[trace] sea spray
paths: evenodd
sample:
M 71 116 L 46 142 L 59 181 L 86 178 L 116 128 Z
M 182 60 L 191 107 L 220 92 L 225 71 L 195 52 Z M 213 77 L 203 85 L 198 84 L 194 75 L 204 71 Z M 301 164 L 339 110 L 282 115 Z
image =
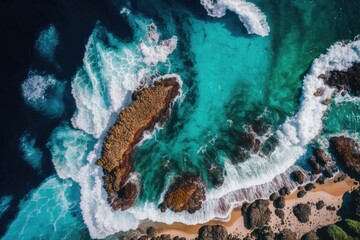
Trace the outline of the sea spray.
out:
M 218 1 L 210 0 L 200 0 L 201 4 L 203 5 L 207 12 L 210 16 L 219 18 L 225 16 L 227 9 L 237 14 L 241 22 L 243 23 L 249 34 L 256 34 L 263 37 L 269 35 L 270 28 L 267 22 L 265 14 L 261 12 L 261 11 L 255 4 L 248 2 L 244 0 L 216 0 Z

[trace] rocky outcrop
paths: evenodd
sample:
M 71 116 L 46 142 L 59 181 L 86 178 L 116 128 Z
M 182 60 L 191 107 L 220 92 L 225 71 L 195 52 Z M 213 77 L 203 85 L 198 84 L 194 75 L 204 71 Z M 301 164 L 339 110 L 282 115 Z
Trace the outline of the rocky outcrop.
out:
M 332 71 L 329 77 L 325 77 L 324 80 L 325 84 L 336 87 L 339 91 L 344 90 L 348 92 L 353 95 L 360 96 L 360 64 L 358 63 L 353 66 L 345 71 Z
M 294 181 L 300 183 L 298 184 L 303 184 L 305 176 L 304 175 L 301 171 L 296 170 L 291 173 L 291 177 Z
M 305 204 L 301 203 L 293 207 L 293 212 L 296 217 L 297 218 L 299 222 L 304 223 L 308 222 L 311 214 L 311 206 L 309 204 Z
M 104 187 L 108 195 L 108 201 L 115 210 L 126 210 L 132 206 L 138 194 L 138 190 L 136 184 L 129 181 L 129 176 L 132 170 L 132 164 L 131 155 L 136 145 L 142 139 L 144 131 L 149 131 L 153 130 L 156 124 L 165 122 L 169 115 L 170 111 L 170 107 L 175 97 L 179 94 L 180 86 L 176 78 L 169 78 L 155 82 L 152 87 L 142 89 L 134 93 L 132 97 L 133 101 L 130 106 L 123 110 L 120 114 L 115 124 L 109 130 L 103 144 L 102 157 L 95 163 L 103 168 L 104 176 Z
M 200 228 L 198 232 L 198 236 L 197 240 L 227 240 L 228 238 L 228 234 L 227 230 L 224 226 L 220 225 L 216 225 L 212 226 L 204 226 Z
M 170 187 L 167 193 L 163 202 L 159 206 L 162 212 L 164 212 L 169 208 L 175 212 L 188 211 L 189 213 L 193 213 L 201 208 L 202 204 L 205 198 L 204 184 L 194 175 L 190 173 L 185 173 L 180 177 L 176 178 L 172 185 Z
M 332 137 L 330 140 L 330 146 L 335 156 L 336 160 L 340 162 L 345 168 L 349 175 L 353 177 L 360 178 L 360 149 L 358 144 L 354 139 L 342 136 L 338 137 Z
M 252 229 L 257 228 L 261 228 L 268 224 L 269 221 L 272 213 L 269 208 L 270 201 L 266 200 L 259 199 L 254 202 L 250 204 L 244 204 L 242 208 L 243 215 L 244 217 L 244 221 L 247 228 Z

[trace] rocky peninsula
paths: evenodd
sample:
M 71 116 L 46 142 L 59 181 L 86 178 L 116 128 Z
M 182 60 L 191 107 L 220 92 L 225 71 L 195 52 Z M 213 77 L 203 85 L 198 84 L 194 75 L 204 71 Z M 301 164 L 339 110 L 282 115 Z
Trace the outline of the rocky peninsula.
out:
M 131 155 L 137 144 L 141 141 L 144 131 L 152 131 L 156 124 L 161 124 L 165 122 L 169 115 L 171 106 L 175 98 L 179 95 L 180 89 L 180 85 L 176 77 L 169 77 L 171 78 L 161 79 L 154 82 L 152 86 L 144 88 L 133 93 L 132 98 L 132 103 L 121 112 L 116 122 L 109 130 L 103 144 L 102 153 L 101 158 L 95 163 L 103 168 L 104 176 L 104 187 L 108 195 L 108 201 L 114 210 L 126 210 L 132 206 L 138 194 L 138 187 L 130 178 L 130 174 L 133 170 Z

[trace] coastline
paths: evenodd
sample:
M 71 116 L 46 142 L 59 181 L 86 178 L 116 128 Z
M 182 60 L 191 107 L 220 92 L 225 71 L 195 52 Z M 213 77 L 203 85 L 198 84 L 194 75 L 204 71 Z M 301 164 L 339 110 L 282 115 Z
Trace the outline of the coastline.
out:
M 314 183 L 315 188 L 307 192 L 305 196 L 301 198 L 296 197 L 299 190 L 297 190 L 285 197 L 285 206 L 283 210 L 285 214 L 284 220 L 284 224 L 281 224 L 281 219 L 274 214 L 275 208 L 271 202 L 269 208 L 272 213 L 269 225 L 274 232 L 287 228 L 296 233 L 299 238 L 304 234 L 320 227 L 335 223 L 342 218 L 336 214 L 343 202 L 343 195 L 348 192 L 354 190 L 356 187 L 355 180 L 349 177 L 342 181 L 335 182 L 336 176 L 333 178 L 328 180 L 323 184 Z M 241 211 L 241 207 L 237 207 L 232 212 L 229 221 L 212 220 L 203 224 L 191 225 L 187 225 L 180 223 L 176 223 L 168 225 L 163 223 L 154 223 L 155 228 L 157 228 L 159 235 L 164 234 L 173 237 L 183 237 L 187 239 L 195 239 L 198 235 L 198 231 L 202 226 L 211 225 L 222 225 L 227 229 L 228 233 L 241 238 L 248 236 L 253 230 L 247 229 L 244 224 L 244 219 Z M 296 218 L 292 212 L 292 207 L 299 203 L 306 203 L 310 202 L 312 213 L 309 218 L 309 222 L 305 223 L 300 223 Z M 323 200 L 325 205 L 322 209 L 317 210 L 315 205 L 319 200 Z M 326 209 L 326 206 L 333 206 L 337 209 L 335 210 L 330 210 Z

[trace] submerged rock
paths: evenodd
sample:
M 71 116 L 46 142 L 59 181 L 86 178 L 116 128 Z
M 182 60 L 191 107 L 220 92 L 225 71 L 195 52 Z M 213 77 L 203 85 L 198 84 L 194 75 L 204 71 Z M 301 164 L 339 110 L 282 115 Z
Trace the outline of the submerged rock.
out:
M 157 81 L 151 87 L 141 89 L 133 94 L 133 101 L 130 106 L 123 110 L 120 114 L 115 124 L 109 130 L 103 144 L 102 153 L 102 157 L 96 161 L 96 164 L 102 167 L 104 174 L 104 187 L 108 195 L 108 201 L 115 210 L 126 210 L 132 206 L 138 193 L 136 184 L 129 182 L 129 177 L 132 170 L 132 164 L 131 155 L 136 145 L 141 141 L 144 131 L 152 131 L 157 123 L 162 123 L 167 119 L 170 112 L 171 104 L 175 98 L 179 94 L 180 86 L 176 78 L 169 78 Z
M 336 160 L 340 162 L 345 168 L 346 172 L 348 172 L 350 176 L 351 176 L 355 177 L 359 179 L 360 177 L 360 149 L 358 143 L 353 139 L 348 137 L 342 136 L 338 137 L 332 137 L 330 140 L 330 146 L 335 156 Z
M 304 223 L 308 222 L 311 214 L 311 206 L 309 204 L 305 204 L 301 203 L 293 207 L 293 212 L 296 217 L 297 218 L 299 222 Z
M 198 232 L 198 236 L 197 240 L 227 240 L 228 238 L 228 234 L 227 230 L 224 226 L 220 225 L 216 225 L 212 226 L 204 226 L 200 228 Z
M 193 213 L 201 208 L 202 203 L 205 199 L 205 195 L 204 184 L 194 175 L 190 173 L 186 173 L 181 176 L 175 179 L 175 180 L 171 185 L 167 193 L 163 202 L 159 206 L 162 212 L 165 212 L 169 207 L 172 211 L 177 212 L 188 211 L 189 213 Z
M 250 229 L 259 228 L 261 228 L 268 224 L 269 221 L 272 213 L 269 208 L 270 201 L 266 200 L 259 199 L 254 202 L 248 205 L 243 205 L 242 209 L 246 227 Z

